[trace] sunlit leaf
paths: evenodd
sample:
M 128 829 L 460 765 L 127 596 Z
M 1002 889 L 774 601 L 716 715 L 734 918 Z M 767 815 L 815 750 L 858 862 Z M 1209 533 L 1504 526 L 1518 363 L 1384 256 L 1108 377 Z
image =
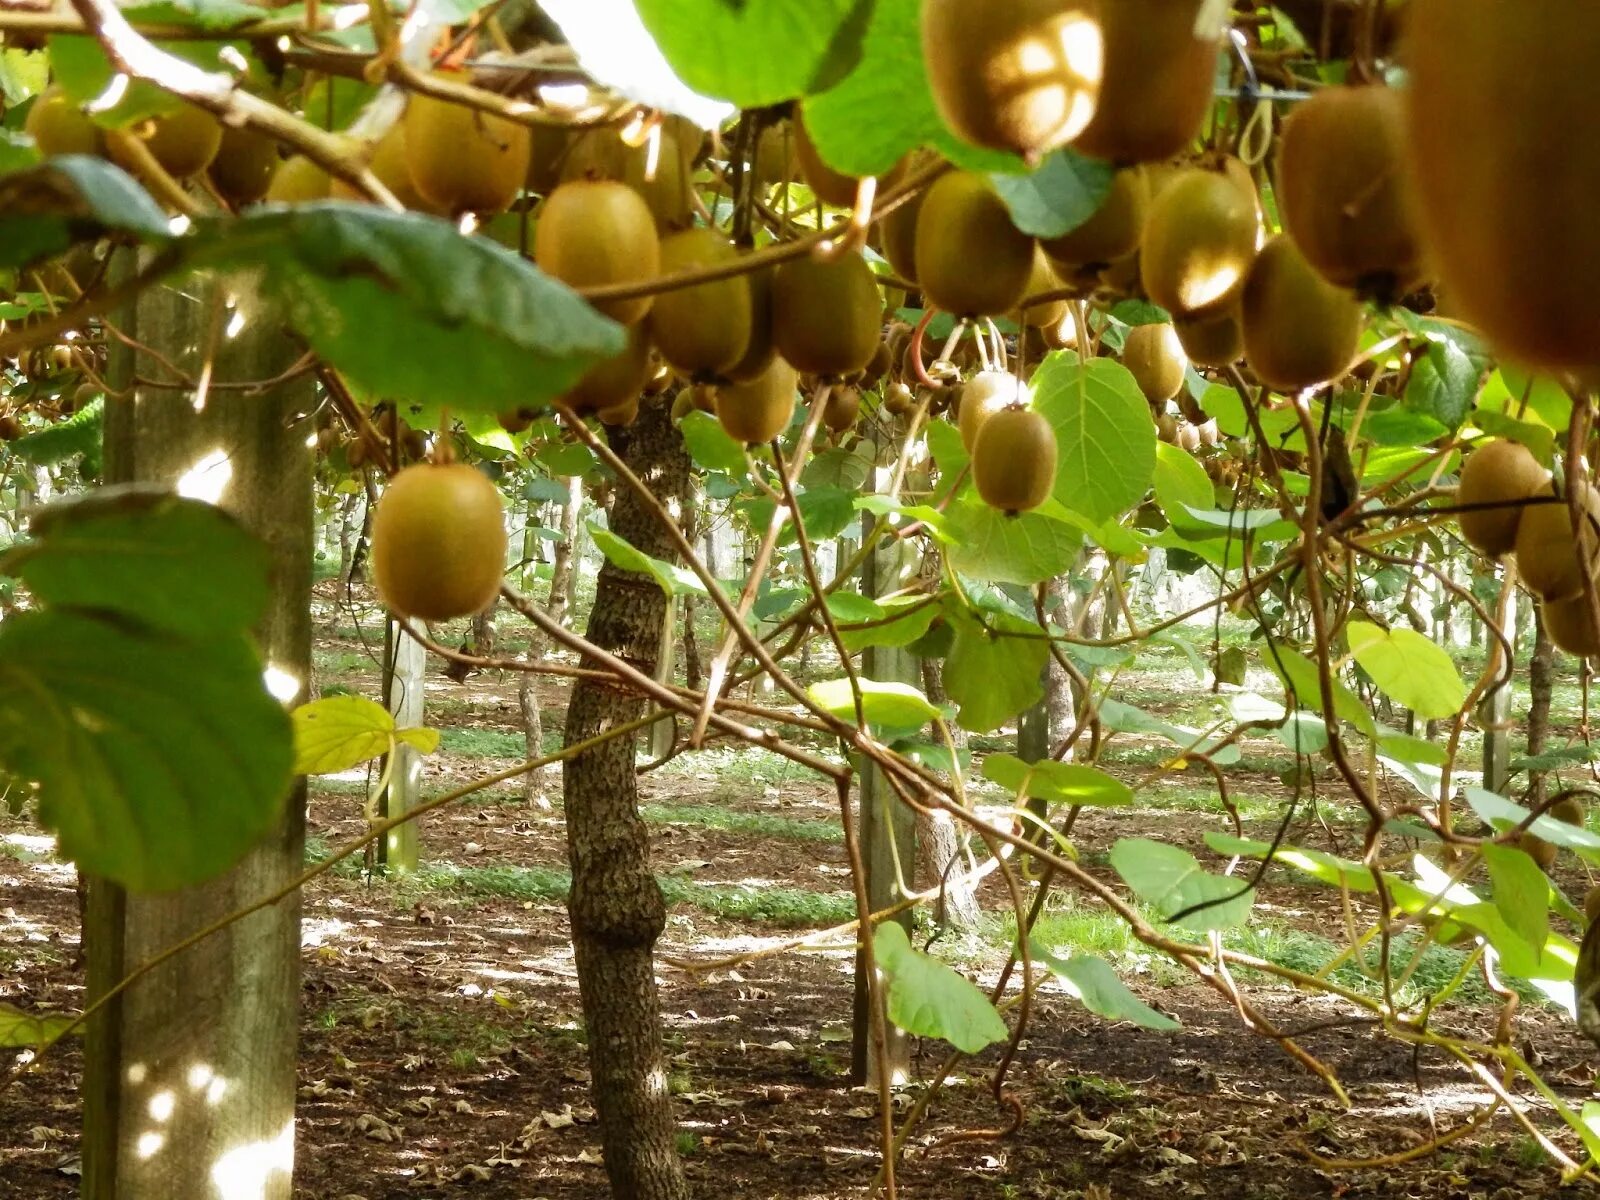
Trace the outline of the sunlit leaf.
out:
M 972 982 L 941 961 L 914 949 L 901 926 L 887 921 L 875 931 L 873 946 L 877 964 L 888 983 L 888 1016 L 896 1026 L 916 1036 L 941 1038 L 970 1055 L 993 1043 L 1005 1040 L 1010 1032 L 990 1001 Z

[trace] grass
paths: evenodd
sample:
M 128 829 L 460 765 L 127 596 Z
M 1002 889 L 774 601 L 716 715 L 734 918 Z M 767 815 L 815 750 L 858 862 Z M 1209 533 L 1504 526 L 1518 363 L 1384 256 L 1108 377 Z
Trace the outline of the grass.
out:
M 791 818 L 706 805 L 657 805 L 645 805 L 642 810 L 646 821 L 657 824 L 701 827 L 765 838 L 836 843 L 843 841 L 842 829 L 834 822 Z

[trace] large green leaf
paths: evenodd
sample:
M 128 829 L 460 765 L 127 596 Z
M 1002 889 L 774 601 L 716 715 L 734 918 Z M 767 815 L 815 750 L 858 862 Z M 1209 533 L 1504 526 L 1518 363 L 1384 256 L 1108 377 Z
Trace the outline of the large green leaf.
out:
M 1044 760 L 1030 764 L 1011 754 L 991 754 L 984 760 L 983 776 L 1014 793 L 1021 799 L 1035 799 L 1078 806 L 1125 806 L 1132 803 L 1132 793 L 1126 784 L 1098 768 L 1085 765 Z
M 1118 839 L 1110 853 L 1111 865 L 1141 900 L 1154 906 L 1165 918 L 1198 904 L 1209 905 L 1182 918 L 1177 924 L 1196 931 L 1229 929 L 1247 921 L 1255 893 L 1242 880 L 1212 875 L 1204 870 L 1189 852 L 1169 844 L 1142 839 Z
M 1514 847 L 1486 844 L 1482 849 L 1493 886 L 1493 902 L 1510 929 L 1530 945 L 1536 947 L 1544 945 L 1549 934 L 1549 881 L 1544 872 L 1528 854 Z
M 1274 669 L 1301 707 L 1322 713 L 1323 706 L 1319 672 L 1316 664 L 1308 657 L 1282 644 L 1274 643 L 1263 656 L 1265 663 Z M 1370 737 L 1376 737 L 1376 726 L 1370 713 L 1350 689 L 1334 676 L 1330 681 L 1336 715 Z
M 669 598 L 683 593 L 710 597 L 704 585 L 692 571 L 645 554 L 617 535 L 596 525 L 589 525 L 588 532 L 596 546 L 613 565 L 624 570 L 646 575 L 653 579 Z
M 1155 467 L 1157 438 L 1148 404 L 1129 370 L 1113 359 L 1097 358 L 1085 364 L 1070 352 L 1056 352 L 1047 357 L 1033 377 L 1034 406 L 1052 423 L 1058 441 L 1058 472 L 1053 496 L 1064 506 L 1098 523 L 1118 516 L 1141 500 L 1149 487 Z
M 393 213 L 355 202 L 328 201 L 285 208 L 271 207 L 201 229 L 190 257 L 194 265 L 234 269 L 265 267 L 268 286 L 281 296 L 293 326 L 318 353 L 369 393 L 402 400 L 445 404 L 457 412 L 490 413 L 539 404 L 568 391 L 590 365 L 623 349 L 624 329 L 515 253 L 488 239 L 465 237 L 448 221 L 413 213 Z
M 875 932 L 873 944 L 877 965 L 888 983 L 888 1016 L 895 1025 L 913 1035 L 942 1038 L 964 1053 L 973 1054 L 1008 1037 L 1008 1028 L 986 996 L 969 980 L 938 959 L 913 949 L 902 926 L 887 921 Z
M 1209 736 L 1196 729 L 1172 723 L 1136 707 L 1106 697 L 1097 703 L 1097 715 L 1103 727 L 1109 731 L 1158 735 L 1167 738 L 1185 753 L 1205 753 L 1218 767 L 1231 765 L 1239 761 L 1240 753 L 1237 745 L 1218 745 L 1222 735 Z
M 1073 525 L 1039 513 L 1006 514 L 976 499 L 963 497 L 950 506 L 946 528 L 950 566 L 964 577 L 985 581 L 1029 586 L 1064 574 L 1075 560 L 1082 545 L 1082 534 Z
M 233 518 L 211 504 L 145 488 L 111 488 L 44 510 L 32 524 L 33 539 L 0 558 L 0 571 L 23 580 L 41 603 L 111 613 L 138 623 L 190 638 L 250 629 L 262 612 L 268 599 L 268 562 L 265 547 Z
M 262 664 L 245 633 L 193 639 L 87 613 L 65 610 L 24 613 L 0 623 L 0 762 L 10 773 L 38 784 L 40 822 L 57 833 L 62 854 L 89 870 L 140 890 L 162 890 L 193 884 L 223 871 L 279 821 L 291 776 L 292 754 L 288 715 L 263 686 Z M 172 598 L 174 609 L 195 601 L 191 595 Z M 230 563 L 215 563 L 217 574 L 226 576 Z
M 65 420 L 31 432 L 9 443 L 8 450 L 25 461 L 36 465 L 52 466 L 82 455 L 91 462 L 99 462 L 101 455 L 104 418 L 104 398 L 97 396 Z
M 1023 174 L 999 173 L 990 176 L 994 186 L 1009 208 L 1013 223 L 1024 233 L 1039 238 L 1059 237 L 1075 229 L 1095 215 L 1108 194 L 1115 171 L 1111 164 L 1083 156 L 1068 148 L 1053 151 L 1036 169 Z
M 58 255 L 79 242 L 90 242 L 113 233 L 126 234 L 147 242 L 163 242 L 170 237 L 167 215 L 130 176 L 109 162 L 87 155 L 61 155 L 29 168 L 0 175 L 0 212 L 5 213 L 5 236 L 0 239 L 0 267 L 25 266 Z
M 296 774 L 316 775 L 338 773 L 392 751 L 401 741 L 428 755 L 438 748 L 439 731 L 427 728 L 397 729 L 393 715 L 377 702 L 357 695 L 334 695 L 303 704 L 293 712 Z
M 883 614 L 882 623 L 853 628 L 843 624 L 839 629 L 840 636 L 847 650 L 852 653 L 873 646 L 895 647 L 909 645 L 924 635 L 933 621 L 941 615 L 941 607 L 935 603 L 928 603 L 926 597 L 907 596 L 887 599 L 880 604 Z
M 1479 389 L 1480 367 L 1453 337 L 1440 335 L 1429 342 L 1424 353 L 1415 356 L 1403 399 L 1405 408 L 1433 419 L 1450 431 L 1459 427 L 1471 409 Z
M 58 34 L 48 37 L 48 51 L 54 79 L 69 99 L 82 104 L 105 95 L 118 74 L 95 37 L 80 35 Z M 184 102 L 147 80 L 133 80 L 120 89 L 116 104 L 93 114 L 97 123 L 118 129 L 148 117 L 177 111 Z M 233 74 L 233 68 L 221 54 L 230 45 L 235 56 L 244 51 L 239 44 L 202 39 L 196 40 L 156 40 L 157 48 L 205 70 Z M 130 10 L 126 13 L 130 20 L 136 19 Z
M 1281 844 L 1272 855 L 1274 861 L 1283 862 L 1324 883 L 1368 894 L 1377 889 L 1370 869 L 1354 861 L 1342 859 L 1323 851 Z M 1204 836 L 1208 847 L 1216 853 L 1229 856 L 1239 856 L 1262 859 L 1272 847 L 1266 842 L 1244 839 L 1217 832 L 1207 832 Z
M 1453 715 L 1459 710 L 1466 697 L 1466 687 L 1448 653 L 1440 646 L 1413 630 L 1401 627 L 1386 631 L 1365 621 L 1351 621 L 1347 627 L 1347 635 L 1353 656 L 1381 690 L 1421 718 L 1433 719 Z
M 903 729 L 920 727 L 940 715 L 940 710 L 929 701 L 920 689 L 905 683 L 858 678 L 861 696 L 862 715 L 869 724 L 888 728 Z M 807 689 L 808 696 L 831 715 L 854 723 L 856 716 L 855 693 L 848 677 L 815 683 Z
M 871 0 L 806 0 L 803 4 L 764 0 L 634 0 L 640 17 L 679 78 L 698 92 L 746 107 L 764 106 L 821 91 L 843 78 L 860 60 L 862 37 L 872 10 Z
M 742 445 L 727 433 L 715 416 L 705 412 L 691 411 L 678 423 L 684 442 L 692 460 L 699 466 L 737 476 L 746 470 L 746 453 Z
M 77 1020 L 74 1016 L 64 1014 L 28 1012 L 6 1003 L 0 1003 L 0 1047 L 7 1048 L 38 1047 L 56 1040 Z
M 1217 532 L 1191 517 L 1190 510 L 1210 508 L 1215 502 L 1215 488 L 1204 469 L 1194 457 L 1178 446 L 1158 441 L 1153 479 L 1156 501 L 1175 530 L 1187 537 L 1214 536 Z
M 1045 965 L 1071 995 L 1093 1013 L 1111 1020 L 1125 1020 L 1146 1028 L 1169 1032 L 1181 1028 L 1180 1023 L 1143 1003 L 1123 984 L 1109 964 L 1097 956 L 1079 954 L 1064 960 L 1041 950 L 1033 950 L 1033 956 Z
M 1546 841 L 1570 850 L 1592 863 L 1600 865 L 1600 837 L 1583 826 L 1573 825 L 1548 815 L 1541 815 L 1532 821 L 1529 830 Z M 1529 810 L 1495 793 L 1474 787 L 1465 787 L 1463 793 L 1469 805 L 1478 816 L 1499 832 L 1528 821 Z
M 1041 673 L 1050 652 L 1038 625 L 1007 613 L 989 612 L 984 617 L 996 633 L 989 632 L 971 615 L 961 611 L 951 618 L 955 638 L 944 668 L 944 682 L 949 697 L 959 705 L 959 723 L 970 732 L 987 732 L 997 728 L 1037 701 L 1043 693 Z M 1003 633 L 1023 636 L 997 636 Z

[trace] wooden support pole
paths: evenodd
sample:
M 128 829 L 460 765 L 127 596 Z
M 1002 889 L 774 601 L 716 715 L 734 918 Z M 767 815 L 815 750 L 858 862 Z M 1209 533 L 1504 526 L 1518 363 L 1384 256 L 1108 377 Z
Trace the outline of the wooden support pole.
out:
M 426 650 L 394 621 L 386 622 L 383 684 L 384 702 L 400 729 L 423 725 Z M 414 747 L 402 743 L 387 763 L 388 780 L 377 807 L 380 818 L 395 818 L 411 810 L 421 799 L 422 757 Z M 414 872 L 419 864 L 419 846 L 416 822 L 408 822 L 390 830 L 379 847 L 379 860 L 386 873 L 393 875 Z

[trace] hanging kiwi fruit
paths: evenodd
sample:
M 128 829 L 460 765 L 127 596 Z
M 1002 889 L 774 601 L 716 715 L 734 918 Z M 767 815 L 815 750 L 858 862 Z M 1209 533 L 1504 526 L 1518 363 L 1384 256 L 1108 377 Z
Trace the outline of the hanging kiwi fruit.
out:
M 1166 323 L 1155 323 L 1136 326 L 1128 330 L 1122 353 L 1122 363 L 1130 372 L 1147 400 L 1159 409 L 1182 389 L 1186 377 L 1189 361 L 1173 325 Z
M 657 294 L 648 315 L 649 332 L 662 358 L 686 377 L 720 375 L 739 362 L 749 344 L 753 326 L 751 290 L 746 277 L 738 275 Z M 671 233 L 660 242 L 660 264 L 663 275 L 729 262 L 739 256 L 729 239 L 710 229 L 698 228 Z
M 717 418 L 730 437 L 744 444 L 766 444 L 788 427 L 795 409 L 798 378 L 794 368 L 780 358 L 775 358 L 763 374 L 751 382 L 726 384 L 718 387 L 715 405 Z
M 935 103 L 946 124 L 963 140 L 979 146 L 1016 153 L 1032 162 L 1079 136 L 1095 112 L 1104 62 L 1098 3 L 1064 3 L 1060 0 L 1011 0 L 1003 4 L 980 4 L 965 0 L 924 0 L 919 14 L 922 50 Z
M 1562 650 L 1583 658 L 1600 655 L 1600 631 L 1597 627 L 1587 595 L 1581 592 L 1570 599 L 1542 604 L 1541 614 L 1545 629 L 1552 642 Z
M 423 94 L 411 96 L 403 119 L 406 162 L 414 188 L 427 200 L 452 216 L 467 213 L 491 215 L 507 210 L 526 180 L 531 150 L 530 129 L 507 118 Z
M 1205 0 L 1116 0 L 1098 6 L 1099 24 L 1103 41 L 1103 68 L 1098 100 L 1091 120 L 1072 142 L 1075 151 L 1121 165 L 1165 159 L 1187 149 L 1193 142 L 1212 103 L 1223 26 L 1201 30 L 1196 25 Z
M 559 185 L 543 202 L 535 231 L 534 260 L 543 271 L 575 288 L 633 283 L 653 278 L 660 273 L 660 243 L 653 217 L 642 196 L 621 182 L 579 180 Z M 594 301 L 594 308 L 625 325 L 641 321 L 651 306 L 651 295 L 624 299 Z
M 1583 577 L 1578 544 L 1570 517 L 1569 506 L 1564 497 L 1562 501 L 1528 505 L 1523 510 L 1518 522 L 1514 549 L 1521 578 L 1530 591 L 1546 602 L 1567 600 L 1583 594 Z M 1596 535 L 1600 520 L 1600 494 L 1583 480 L 1575 480 L 1568 484 L 1577 494 L 1584 556 L 1592 565 L 1596 562 L 1600 538 Z
M 986 178 L 974 172 L 954 171 L 939 177 L 928 189 L 918 216 L 915 249 L 918 282 L 929 304 L 958 316 L 998 316 L 1015 309 L 1026 289 L 1034 264 L 1034 240 L 1014 227 L 1006 205 Z
M 1058 237 L 1043 239 L 1040 244 L 1044 252 L 1063 276 L 1070 277 L 1081 270 L 1098 271 L 1132 254 L 1138 249 L 1151 198 L 1147 172 L 1142 168 L 1134 167 L 1117 171 L 1103 200 L 1093 215 L 1075 228 Z
M 636 324 L 627 328 L 627 342 L 618 354 L 591 367 L 563 398 L 578 413 L 600 412 L 637 399 L 644 389 L 652 368 L 650 340 L 642 325 Z
M 1250 269 L 1242 297 L 1242 326 L 1246 361 L 1261 382 L 1278 391 L 1291 392 L 1326 383 L 1344 374 L 1356 356 L 1365 319 L 1364 308 L 1351 292 L 1331 284 L 1315 272 L 1289 236 L 1280 234 L 1265 246 Z
M 216 156 L 221 144 L 223 129 L 221 124 L 210 112 L 181 101 L 178 109 L 146 119 L 123 131 L 124 135 L 138 139 L 167 174 L 178 180 L 188 179 L 204 171 Z M 111 159 L 126 170 L 138 173 L 131 157 L 122 151 L 117 138 L 110 138 L 107 144 Z
M 31 107 L 24 122 L 24 131 L 32 137 L 41 156 L 48 157 L 70 154 L 98 155 L 103 147 L 103 132 L 57 85 L 51 85 L 38 95 Z
M 822 203 L 836 207 L 849 208 L 855 204 L 860 178 L 834 170 L 821 157 L 806 130 L 803 118 L 797 108 L 792 124 L 795 154 L 801 180 L 806 184 Z M 905 174 L 907 159 L 902 159 L 879 179 L 879 191 L 885 191 L 897 184 Z
M 1527 500 L 1550 492 L 1550 472 L 1542 466 L 1525 445 L 1508 439 L 1494 439 L 1485 443 L 1466 457 L 1461 471 L 1456 496 L 1457 505 L 1491 507 L 1467 508 L 1458 515 L 1459 531 L 1468 543 L 1486 555 L 1497 557 L 1511 552 L 1515 547 L 1518 530 Z
M 959 390 L 956 411 L 957 422 L 963 443 L 969 455 L 973 453 L 979 431 L 990 416 L 1004 408 L 1031 403 L 1031 392 L 1012 373 L 992 370 L 980 372 L 969 379 Z
M 1285 229 L 1314 268 L 1332 283 L 1391 304 L 1416 285 L 1421 273 L 1421 252 L 1404 191 L 1405 154 L 1403 102 L 1399 91 L 1381 86 L 1335 86 L 1323 88 L 1293 111 L 1282 130 L 1278 159 L 1276 195 Z
M 312 160 L 302 155 L 294 155 L 283 161 L 273 175 L 264 199 L 267 203 L 288 204 L 305 203 L 329 198 L 332 180 L 326 171 Z
M 772 331 L 778 353 L 798 371 L 825 377 L 844 377 L 867 367 L 878 347 L 883 302 L 873 273 L 862 254 L 851 252 L 829 260 L 810 255 L 783 263 L 775 272 L 772 283 Z
M 207 168 L 207 177 L 219 195 L 235 207 L 257 202 L 265 196 L 280 162 L 276 140 L 253 130 L 224 125 L 217 153 Z
M 830 387 L 824 404 L 823 423 L 833 434 L 844 434 L 856 424 L 860 410 L 860 391 L 852 386 L 840 384 Z
M 1600 140 L 1590 135 L 1600 124 L 1600 91 L 1594 84 L 1595 47 L 1600 44 L 1600 6 L 1564 4 L 1546 0 L 1409 0 L 1405 8 L 1403 58 L 1408 70 L 1405 164 L 1425 253 L 1453 307 L 1503 352 L 1529 366 L 1557 372 L 1591 370 L 1600 364 L 1600 224 L 1593 220 L 1594 197 L 1600 193 Z
M 1026 407 L 1014 406 L 995 411 L 982 423 L 972 450 L 972 477 L 980 497 L 991 506 L 1012 515 L 1038 507 L 1050 496 L 1056 478 L 1058 449 L 1054 430 L 1042 415 Z
M 774 339 L 773 304 L 773 282 L 776 268 L 765 267 L 746 274 L 751 306 L 751 331 L 745 350 L 738 361 L 723 372 L 727 379 L 737 382 L 749 382 L 764 374 L 778 352 Z
M 692 162 L 702 136 L 693 125 L 678 118 L 666 118 L 637 145 L 630 145 L 615 126 L 586 130 L 575 137 L 562 160 L 559 181 L 608 180 L 623 183 L 637 191 L 650 210 L 661 232 L 683 230 L 692 224 L 691 184 Z
M 1233 304 L 1216 313 L 1174 321 L 1174 328 L 1180 344 L 1191 362 L 1196 366 L 1221 368 L 1237 362 L 1244 354 L 1242 315 L 1238 304 Z
M 1260 225 L 1254 188 L 1230 171 L 1196 167 L 1183 170 L 1152 201 L 1142 235 L 1139 260 L 1142 283 L 1150 299 L 1179 319 L 1212 313 L 1224 307 L 1238 294 L 1257 252 Z
M 396 121 L 373 148 L 368 165 L 370 171 L 406 209 L 441 216 L 450 216 L 449 211 L 425 198 L 413 183 L 408 164 L 404 121 Z M 335 178 L 331 182 L 328 193 L 332 198 L 367 201 L 367 196 L 346 181 Z
M 503 504 L 498 490 L 485 474 L 470 465 L 420 463 L 404 468 L 392 478 L 374 511 L 371 534 L 371 561 L 377 593 L 383 604 L 398 615 L 438 622 L 479 612 L 497 595 L 504 569 L 507 544 Z
M 1029 328 L 1041 329 L 1057 325 L 1064 319 L 1070 319 L 1069 301 L 1063 297 L 1046 302 L 1026 305 L 1011 315 L 1018 325 Z M 1063 282 L 1040 247 L 1036 245 L 1032 269 L 1024 291 L 1024 300 L 1062 290 Z

